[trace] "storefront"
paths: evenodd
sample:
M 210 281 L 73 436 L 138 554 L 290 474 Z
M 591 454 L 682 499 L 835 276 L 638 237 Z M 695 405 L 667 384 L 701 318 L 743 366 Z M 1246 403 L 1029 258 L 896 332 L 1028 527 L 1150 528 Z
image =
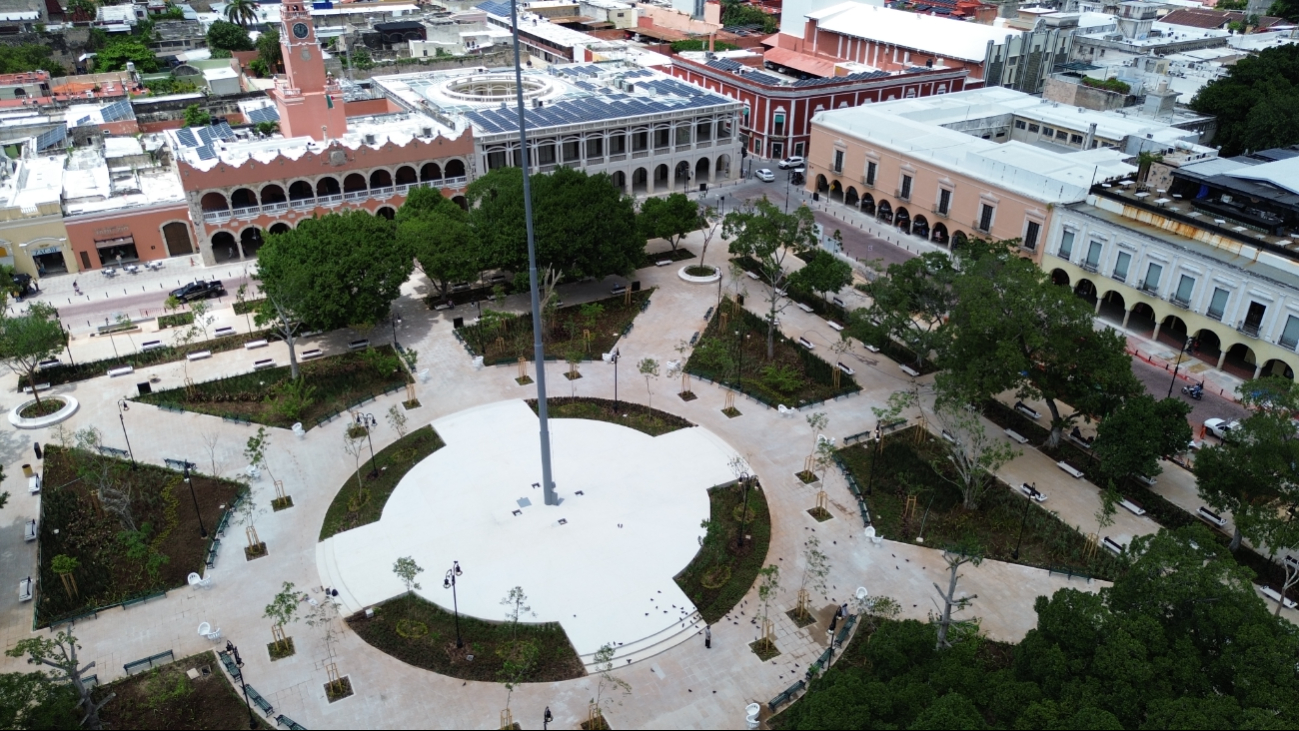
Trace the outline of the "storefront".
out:
M 29 249 L 29 253 L 35 264 L 38 276 L 43 277 L 55 274 L 65 273 L 69 271 L 61 245 L 52 245 L 39 248 Z
M 139 256 L 136 247 L 134 237 L 129 235 L 103 239 L 96 239 L 94 243 L 99 259 L 99 266 L 119 266 L 139 261 Z

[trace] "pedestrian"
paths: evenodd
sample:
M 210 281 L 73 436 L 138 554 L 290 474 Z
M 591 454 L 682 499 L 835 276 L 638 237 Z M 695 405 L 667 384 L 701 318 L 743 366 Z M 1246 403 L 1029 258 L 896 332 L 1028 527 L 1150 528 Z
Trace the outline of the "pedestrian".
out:
M 706 649 L 711 649 L 711 628 L 706 625 L 704 630 L 705 644 Z
M 848 617 L 849 613 L 848 603 L 844 602 L 840 608 L 839 612 L 839 616 L 845 619 Z

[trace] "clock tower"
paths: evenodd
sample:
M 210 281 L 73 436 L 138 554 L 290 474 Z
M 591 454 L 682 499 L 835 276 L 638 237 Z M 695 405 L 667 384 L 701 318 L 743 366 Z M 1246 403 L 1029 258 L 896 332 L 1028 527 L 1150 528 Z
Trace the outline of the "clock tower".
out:
M 281 131 L 287 137 L 308 136 L 320 141 L 341 137 L 347 130 L 341 90 L 334 79 L 325 72 L 321 48 L 315 36 L 309 5 L 300 0 L 286 0 L 281 7 L 282 27 L 280 31 L 285 78 L 277 78 L 273 93 L 279 114 Z

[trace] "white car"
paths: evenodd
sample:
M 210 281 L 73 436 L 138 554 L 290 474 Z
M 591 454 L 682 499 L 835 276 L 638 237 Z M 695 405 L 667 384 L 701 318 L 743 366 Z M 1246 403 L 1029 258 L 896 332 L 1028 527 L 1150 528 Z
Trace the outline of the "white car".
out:
M 785 169 L 801 167 L 805 164 L 804 158 L 800 156 L 792 156 L 780 161 L 779 166 L 780 169 Z
M 769 169 L 763 168 L 755 171 L 754 175 L 756 178 L 765 182 L 773 182 L 775 179 L 775 174 Z
M 1239 427 L 1239 421 L 1233 421 L 1229 422 L 1224 419 L 1218 418 L 1205 419 L 1204 426 L 1208 433 L 1220 439 L 1225 439 L 1227 434 Z

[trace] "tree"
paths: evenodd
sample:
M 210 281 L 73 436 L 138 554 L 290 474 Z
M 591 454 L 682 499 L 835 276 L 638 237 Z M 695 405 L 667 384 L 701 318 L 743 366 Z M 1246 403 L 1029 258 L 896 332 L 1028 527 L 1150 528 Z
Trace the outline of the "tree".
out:
M 266 29 L 262 31 L 255 43 L 255 47 L 258 52 L 258 59 L 265 64 L 270 75 L 276 73 L 282 62 L 282 51 L 278 27 L 274 24 L 268 24 Z
M 939 650 L 953 646 L 949 634 L 955 622 L 952 617 L 953 611 L 960 611 L 968 607 L 972 599 L 956 595 L 957 584 L 960 577 L 959 570 L 962 565 L 969 564 L 979 566 L 983 559 L 982 551 L 972 546 L 963 546 L 944 551 L 943 556 L 949 572 L 949 582 L 946 591 L 936 583 L 933 584 L 942 601 L 940 608 L 941 612 L 937 622 L 938 626 L 935 648 Z
M 481 269 L 479 238 L 469 220 L 469 214 L 434 188 L 421 187 L 413 190 L 398 211 L 396 219 L 398 245 L 413 255 L 420 268 L 435 286 L 442 297 L 446 297 L 452 283 L 476 279 Z
M 76 727 L 81 719 L 81 714 L 77 712 L 78 698 L 76 691 L 70 686 L 43 672 L 20 673 L 14 672 L 0 674 L 0 729 L 63 729 Z
M 284 636 L 284 629 L 286 625 L 296 621 L 300 603 L 300 593 L 296 591 L 294 583 L 283 581 L 282 590 L 274 596 L 271 602 L 265 607 L 263 617 L 272 621 L 279 630 L 275 640 L 277 647 L 283 648 L 284 644 L 288 638 Z
M 5 74 L 21 73 L 38 70 L 45 70 L 50 72 L 52 76 L 62 76 L 66 71 L 57 63 L 51 61 L 52 50 L 50 46 L 42 44 L 23 44 L 19 45 L 0 47 L 0 73 Z
M 399 405 L 393 404 L 386 413 L 386 420 L 393 429 L 398 433 L 399 439 L 404 438 L 407 432 L 407 418 Z
M 1064 287 L 1053 284 L 1034 263 L 1011 253 L 1007 242 L 985 244 L 987 250 L 961 262 L 961 272 L 954 282 L 955 299 L 949 323 L 955 333 L 943 362 L 946 370 L 937 377 L 949 391 L 962 393 L 975 403 L 1012 388 L 1020 399 L 1042 399 L 1052 416 L 1049 446 L 1057 446 L 1065 427 L 1081 415 L 1103 419 L 1127 397 L 1142 390 L 1132 371 L 1123 336 L 1107 328 L 1096 330 L 1091 306 Z M 1057 400 L 1071 404 L 1075 410 L 1069 417 L 1062 417 Z
M 258 6 L 254 0 L 228 0 L 224 13 L 229 23 L 236 24 L 242 28 L 256 22 L 257 18 Z M 248 49 L 234 48 L 232 50 L 246 50 Z
M 803 555 L 804 565 L 799 587 L 799 601 L 798 612 L 803 618 L 808 618 L 808 603 L 806 595 L 809 589 L 818 593 L 824 593 L 826 585 L 826 579 L 831 569 L 829 557 L 819 550 L 820 542 L 816 537 L 812 537 L 805 541 Z
M 1193 436 L 1187 419 L 1191 411 L 1190 405 L 1178 399 L 1168 398 L 1157 401 L 1147 394 L 1138 394 L 1128 398 L 1106 418 L 1099 423 L 1093 449 L 1104 475 L 1116 481 L 1133 474 L 1153 478 L 1162 471 L 1157 460 L 1184 452 Z
M 130 36 L 114 37 L 109 44 L 97 52 L 94 61 L 94 72 L 107 72 L 125 69 L 128 62 L 133 63 L 139 73 L 153 73 L 158 71 L 159 63 L 153 52 L 145 43 Z
M 184 115 L 184 122 L 186 127 L 197 127 L 211 124 L 211 115 L 198 104 L 191 104 L 185 108 Z
M 935 472 L 956 486 L 961 491 L 964 509 L 975 510 L 986 491 L 995 485 L 995 474 L 1000 468 L 1020 454 L 999 434 L 989 435 L 979 411 L 962 394 L 943 392 L 940 387 L 933 411 L 933 417 L 943 434 L 938 443 L 944 448 L 947 465 L 938 462 L 933 465 Z M 951 466 L 954 476 L 949 475 L 946 466 Z
M 1281 17 L 1292 22 L 1299 21 L 1299 4 L 1294 0 L 1275 0 L 1270 6 L 1267 14 L 1276 17 Z M 1220 0 L 1216 7 L 1218 9 L 1230 9 L 1245 10 L 1248 3 L 1243 0 Z M 1225 4 L 1229 4 L 1233 2 L 1239 3 L 1239 7 L 1234 7 L 1227 8 Z
M 812 259 L 803 267 L 789 276 L 789 288 L 805 290 L 823 297 L 831 293 L 835 293 L 852 283 L 852 267 L 824 249 L 817 249 Z
M 305 323 L 322 332 L 349 326 L 371 326 L 388 318 L 390 306 L 413 269 L 412 257 L 393 236 L 393 223 L 364 211 L 351 211 L 305 220 L 292 230 L 270 235 L 259 252 L 256 279 L 265 298 L 255 315 L 258 326 L 271 325 L 289 346 L 291 374 L 295 380 L 299 375 L 294 339 Z
M 25 376 L 32 390 L 32 395 L 39 407 L 40 397 L 36 389 L 36 372 L 40 363 L 53 357 L 64 345 L 64 333 L 55 309 L 47 303 L 39 301 L 32 303 L 26 313 L 15 317 L 0 315 L 0 358 L 9 369 L 21 378 Z
M 1299 48 L 1283 45 L 1264 49 L 1255 56 L 1244 58 L 1231 66 L 1227 75 L 1202 87 L 1189 104 L 1195 111 L 1215 116 L 1219 121 L 1213 142 L 1221 146 L 1220 154 L 1224 157 L 1239 155 L 1248 150 L 1260 150 L 1291 145 L 1299 141 L 1299 120 L 1294 113 L 1299 106 Z M 1273 6 L 1272 13 L 1299 20 L 1298 6 L 1291 0 L 1282 0 Z
M 650 197 L 643 202 L 637 219 L 645 238 L 661 238 L 667 240 L 674 252 L 683 238 L 689 233 L 700 228 L 701 219 L 699 205 L 689 199 L 685 193 L 675 192 L 664 198 Z
M 403 557 L 397 559 L 393 566 L 393 571 L 404 584 L 408 593 L 422 588 L 416 580 L 417 576 L 425 570 L 417 564 L 412 557 Z
M 660 368 L 657 360 L 650 358 L 640 360 L 637 366 L 638 372 L 642 374 L 645 378 L 647 387 L 647 405 L 652 406 L 652 392 L 650 388 L 650 382 L 651 378 L 658 378 L 660 374 Z
M 780 571 L 778 565 L 772 564 L 758 570 L 758 597 L 761 610 L 761 622 L 764 633 L 769 625 L 769 615 L 770 605 L 775 599 L 780 587 Z M 763 639 L 770 644 L 770 637 L 764 634 Z
M 747 256 L 755 261 L 767 289 L 768 307 L 767 360 L 773 359 L 777 317 L 788 304 L 788 299 L 783 293 L 787 285 L 788 274 L 785 269 L 785 258 L 815 246 L 816 237 L 814 217 L 810 209 L 803 205 L 790 214 L 783 213 L 765 197 L 725 216 L 723 232 L 725 237 L 730 239 L 729 252 L 736 256 Z
M 260 470 L 265 469 L 272 481 L 275 481 L 265 457 L 270 447 L 270 436 L 264 426 L 259 426 L 257 432 L 248 438 L 245 446 L 244 455 L 251 466 Z
M 236 51 L 249 51 L 254 50 L 254 45 L 247 29 L 235 23 L 218 19 L 210 26 L 206 36 L 208 47 L 215 50 Z M 245 2 L 250 2 L 250 0 L 230 0 L 231 4 L 227 6 L 227 13 L 238 3 Z
M 98 7 L 96 0 L 68 0 L 65 6 L 65 13 L 74 21 L 89 21 L 93 20 L 97 17 Z
M 78 640 L 68 631 L 60 631 L 52 638 L 38 636 L 18 640 L 14 646 L 4 652 L 7 656 L 15 658 L 26 656 L 29 664 L 45 665 L 57 672 L 59 680 L 70 685 L 79 698 L 76 708 L 82 712 L 81 726 L 90 729 L 101 729 L 102 725 L 99 716 L 99 710 L 117 695 L 112 692 L 98 702 L 92 699 L 90 690 L 82 681 L 85 672 L 95 667 L 94 660 L 83 666 L 77 660 Z
M 75 448 L 80 451 L 75 462 L 78 478 L 92 490 L 101 508 L 117 517 L 122 531 L 133 532 L 137 529 L 132 509 L 133 495 L 133 481 L 125 479 L 125 473 L 129 468 L 128 464 L 121 460 L 106 456 L 101 452 L 102 434 L 94 427 L 87 427 L 75 432 Z
M 623 696 L 631 695 L 632 686 L 626 681 L 613 675 L 613 659 L 615 652 L 614 644 L 605 644 L 599 648 L 593 657 L 592 665 L 596 668 L 599 679 L 596 688 L 596 695 L 590 702 L 596 711 L 602 715 L 605 707 L 613 703 L 614 699 L 605 697 L 606 692 L 620 690 Z
M 955 302 L 954 282 L 958 274 L 950 257 L 940 252 L 928 252 L 904 262 L 890 265 L 886 275 L 870 283 L 871 305 L 851 312 L 846 332 L 861 341 L 879 343 L 895 339 L 916 355 L 915 365 L 920 368 L 935 352 L 940 361 L 951 339 L 951 332 L 946 326 L 947 318 Z

